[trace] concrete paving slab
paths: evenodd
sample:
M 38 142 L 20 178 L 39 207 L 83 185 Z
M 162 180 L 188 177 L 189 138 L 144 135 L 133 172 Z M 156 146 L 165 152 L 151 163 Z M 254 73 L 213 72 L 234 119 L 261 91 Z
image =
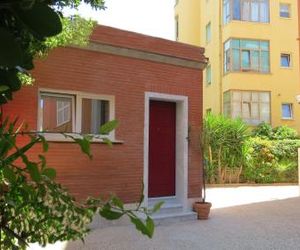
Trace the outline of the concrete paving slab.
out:
M 197 221 L 179 222 L 164 226 L 157 226 L 153 240 L 140 235 L 132 226 L 117 226 L 94 230 L 85 240 L 85 245 L 79 241 L 66 243 L 60 243 L 47 247 L 47 249 L 68 250 L 144 250 L 173 250 L 198 249 L 205 250 L 224 249 L 229 250 L 242 249 L 271 249 L 300 250 L 300 197 L 290 198 L 298 195 L 298 187 L 292 186 L 289 188 L 281 188 L 252 187 L 253 196 L 248 194 L 252 192 L 246 188 L 225 189 L 211 190 L 208 191 L 208 199 L 211 199 L 216 204 L 211 213 L 210 219 L 206 221 Z M 231 202 L 227 202 L 226 196 L 230 198 Z M 241 205 L 240 198 L 245 204 Z M 231 200 L 235 197 L 236 203 Z M 224 199 L 223 203 L 218 200 Z M 244 198 L 249 195 L 249 199 Z

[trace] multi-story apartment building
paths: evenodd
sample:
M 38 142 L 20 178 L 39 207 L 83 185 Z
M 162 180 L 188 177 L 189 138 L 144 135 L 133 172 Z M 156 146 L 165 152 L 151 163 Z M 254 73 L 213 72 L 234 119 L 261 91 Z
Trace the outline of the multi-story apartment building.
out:
M 211 60 L 204 73 L 204 112 L 222 113 L 231 117 L 240 117 L 251 125 L 256 125 L 264 121 L 270 123 L 273 127 L 285 124 L 300 131 L 300 106 L 295 99 L 300 93 L 299 60 L 299 47 L 298 0 L 177 0 L 175 7 L 176 39 L 179 41 L 201 46 L 206 48 L 206 56 Z

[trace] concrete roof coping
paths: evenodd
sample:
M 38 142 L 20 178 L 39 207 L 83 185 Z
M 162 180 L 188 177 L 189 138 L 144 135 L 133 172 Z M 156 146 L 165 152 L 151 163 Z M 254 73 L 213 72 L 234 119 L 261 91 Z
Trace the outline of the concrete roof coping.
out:
M 107 26 L 102 25 L 98 25 L 93 32 L 90 38 L 90 41 L 96 43 L 102 43 L 115 46 L 132 49 L 164 55 L 198 62 L 204 63 L 206 64 L 209 59 L 204 56 L 205 49 L 204 48 L 187 44 L 156 37 L 146 35 L 134 32 L 119 29 Z

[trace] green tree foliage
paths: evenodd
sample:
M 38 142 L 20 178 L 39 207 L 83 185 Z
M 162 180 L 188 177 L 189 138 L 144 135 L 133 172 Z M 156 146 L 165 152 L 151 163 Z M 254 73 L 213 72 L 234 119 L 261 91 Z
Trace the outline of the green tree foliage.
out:
M 70 19 L 63 18 L 59 9 L 66 6 L 78 7 L 81 1 L 77 0 L 5 0 L 0 2 L 0 73 L 0 104 L 6 103 L 7 101 L 12 99 L 12 93 L 20 89 L 23 81 L 23 83 L 32 83 L 31 77 L 26 77 L 25 73 L 33 69 L 34 65 L 33 61 L 35 57 L 43 55 L 54 47 L 67 45 L 75 42 L 75 45 L 79 45 L 84 44 L 93 26 L 93 22 L 84 20 L 78 17 L 74 17 Z M 85 2 L 97 9 L 104 9 L 104 1 L 100 0 L 94 0 L 90 1 L 86 0 Z M 48 39 L 56 35 L 57 37 Z
M 34 161 L 27 156 L 27 152 L 32 148 L 38 144 L 42 144 L 45 153 L 48 149 L 48 145 L 45 139 L 42 135 L 29 132 L 23 131 L 21 127 L 16 127 L 16 122 L 10 123 L 7 118 L 0 124 L 0 228 L 0 241 L 1 249 L 5 250 L 16 249 L 25 249 L 28 243 L 38 242 L 39 244 L 44 245 L 58 241 L 82 239 L 89 231 L 88 226 L 96 213 L 109 220 L 115 220 L 127 215 L 138 230 L 149 237 L 152 237 L 154 230 L 154 224 L 150 215 L 160 209 L 162 203 L 158 203 L 153 209 L 149 210 L 141 206 L 144 197 L 142 197 L 136 208 L 132 210 L 126 209 L 122 201 L 115 196 L 113 196 L 106 200 L 99 198 L 90 198 L 81 203 L 77 202 L 62 186 L 55 182 L 56 173 L 55 169 L 49 167 L 43 154 L 39 155 L 39 161 Z M 90 146 L 90 137 L 85 136 L 82 138 L 76 138 L 76 141 L 85 154 L 91 157 Z M 25 145 L 20 147 L 16 144 L 18 136 L 28 136 L 29 142 Z M 116 124 L 114 121 L 105 125 L 102 130 L 107 132 L 114 128 Z M 142 214 L 146 215 L 145 220 L 140 219 L 138 214 Z M 71 134 L 67 136 L 72 138 Z
M 55 6 L 60 9 L 64 7 L 66 7 L 77 8 L 81 3 L 85 3 L 90 5 L 92 8 L 97 10 L 106 8 L 105 7 L 105 1 L 103 0 L 46 0 L 48 1 L 43 1 L 45 2 L 54 6 Z

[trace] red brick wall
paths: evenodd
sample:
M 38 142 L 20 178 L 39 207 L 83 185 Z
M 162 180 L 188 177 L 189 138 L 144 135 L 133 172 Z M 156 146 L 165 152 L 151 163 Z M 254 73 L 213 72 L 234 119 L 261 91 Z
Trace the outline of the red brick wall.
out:
M 124 144 L 116 144 L 112 147 L 98 143 L 92 144 L 93 160 L 89 160 L 85 155 L 81 154 L 78 145 L 68 142 L 61 142 L 51 143 L 47 157 L 48 165 L 57 169 L 57 180 L 62 183 L 78 198 L 83 198 L 89 195 L 94 195 L 114 193 L 118 195 L 127 202 L 134 202 L 140 197 L 143 174 L 143 144 L 144 122 L 144 92 L 148 91 L 189 96 L 189 117 L 190 133 L 189 154 L 189 197 L 195 197 L 200 195 L 201 156 L 199 150 L 199 130 L 201 125 L 202 109 L 202 74 L 200 70 L 159 63 L 73 48 L 62 48 L 52 51 L 46 60 L 37 61 L 33 74 L 36 80 L 34 86 L 25 87 L 14 95 L 14 101 L 4 106 L 4 113 L 13 116 L 18 116 L 29 124 L 31 129 L 37 129 L 38 87 L 68 90 L 83 91 L 89 93 L 115 95 L 116 119 L 121 123 L 116 132 L 116 139 L 124 141 Z M 176 52 L 178 43 L 157 39 L 158 47 L 161 40 Z M 200 48 L 188 46 L 188 51 L 192 50 L 202 56 Z M 148 37 L 135 34 L 137 40 L 139 37 L 142 41 L 147 42 Z M 35 148 L 32 153 L 32 157 L 36 156 L 39 149 Z

